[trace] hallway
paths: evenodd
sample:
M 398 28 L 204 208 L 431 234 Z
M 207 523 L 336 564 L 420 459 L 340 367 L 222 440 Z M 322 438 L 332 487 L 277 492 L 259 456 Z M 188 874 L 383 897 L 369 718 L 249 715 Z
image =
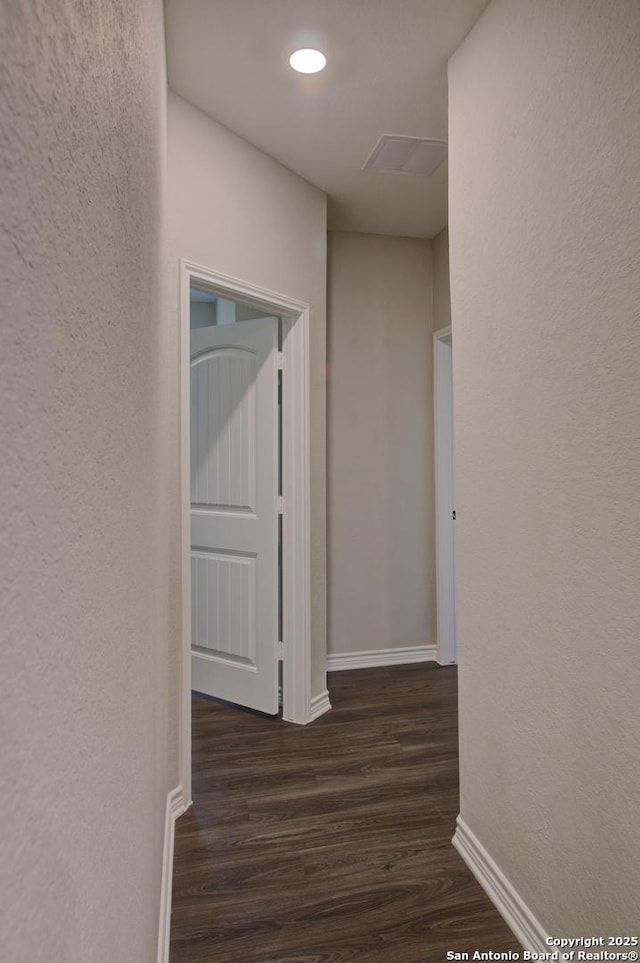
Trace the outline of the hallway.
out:
M 453 951 L 520 949 L 513 936 L 450 843 L 458 813 L 456 669 L 424 664 L 331 673 L 329 681 L 333 710 L 304 729 L 195 698 L 193 705 L 194 806 L 177 822 L 170 963 L 365 963 L 437 963 Z

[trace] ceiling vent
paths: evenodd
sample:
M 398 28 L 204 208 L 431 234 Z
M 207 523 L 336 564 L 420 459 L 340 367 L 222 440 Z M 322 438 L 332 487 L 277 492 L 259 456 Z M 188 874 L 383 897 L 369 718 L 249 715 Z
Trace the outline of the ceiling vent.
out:
M 362 170 L 383 173 L 395 173 L 415 175 L 431 175 L 447 156 L 447 142 L 443 141 L 399 135 L 382 135 L 365 164 Z

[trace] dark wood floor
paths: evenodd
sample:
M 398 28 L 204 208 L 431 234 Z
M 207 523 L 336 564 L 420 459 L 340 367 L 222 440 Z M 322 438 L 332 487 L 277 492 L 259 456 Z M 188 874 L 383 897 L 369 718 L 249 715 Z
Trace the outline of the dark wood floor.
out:
M 333 673 L 329 681 L 333 710 L 308 727 L 295 727 L 270 718 L 200 700 L 193 703 L 194 805 L 177 823 L 170 963 L 370 963 L 435 963 L 446 959 L 446 951 L 521 949 L 450 843 L 458 810 L 456 701 L 456 669 L 427 664 Z

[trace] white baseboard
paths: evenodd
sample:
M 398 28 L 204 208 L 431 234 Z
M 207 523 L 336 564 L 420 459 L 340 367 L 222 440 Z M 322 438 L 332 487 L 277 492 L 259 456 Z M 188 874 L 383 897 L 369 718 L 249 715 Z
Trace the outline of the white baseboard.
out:
M 394 648 L 371 650 L 358 652 L 327 654 L 327 671 L 335 671 L 404 664 L 437 661 L 437 646 L 433 645 Z
M 547 953 L 556 949 L 547 943 L 547 934 L 542 925 L 522 899 L 487 851 L 462 818 L 458 816 L 455 834 L 452 841 L 454 846 L 489 897 L 525 950 L 538 953 Z M 565 956 L 560 953 L 560 960 Z
M 166 805 L 165 816 L 161 886 L 157 959 L 157 963 L 168 963 L 169 958 L 171 909 L 175 823 L 178 817 L 188 808 L 185 802 L 184 792 L 182 784 L 168 793 Z
M 328 690 L 325 690 L 311 699 L 310 721 L 313 721 L 331 709 L 331 705 Z

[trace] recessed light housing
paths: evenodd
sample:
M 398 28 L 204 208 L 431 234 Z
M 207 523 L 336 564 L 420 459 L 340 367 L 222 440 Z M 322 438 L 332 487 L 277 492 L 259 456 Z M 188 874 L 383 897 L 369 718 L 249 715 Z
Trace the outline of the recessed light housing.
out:
M 296 50 L 290 57 L 289 62 L 290 66 L 299 73 L 311 74 L 319 72 L 324 69 L 326 62 L 326 57 L 321 51 L 311 48 L 304 48 Z

